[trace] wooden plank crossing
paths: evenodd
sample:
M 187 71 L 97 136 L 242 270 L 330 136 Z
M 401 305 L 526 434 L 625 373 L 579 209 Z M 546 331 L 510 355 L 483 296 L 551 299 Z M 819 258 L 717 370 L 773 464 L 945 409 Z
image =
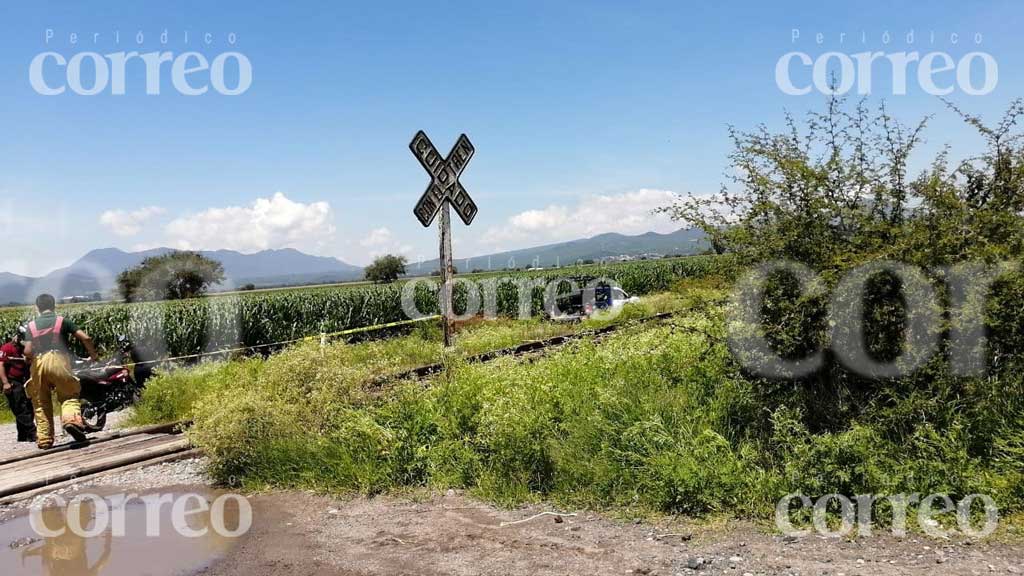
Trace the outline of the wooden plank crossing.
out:
M 134 464 L 189 450 L 191 446 L 187 438 L 181 434 L 162 431 L 152 431 L 135 433 L 125 436 L 109 438 L 97 442 L 75 445 L 66 450 L 36 453 L 33 457 L 0 463 L 0 498 L 34 490 L 85 476 Z
M 162 432 L 169 433 L 177 433 L 191 425 L 191 421 L 179 421 L 176 422 L 102 432 L 90 435 L 86 443 L 79 443 L 71 442 L 58 445 L 47 451 L 36 450 L 11 457 L 0 459 L 0 467 L 16 462 L 48 456 L 60 452 L 81 449 L 86 446 L 92 446 L 120 438 L 136 435 Z

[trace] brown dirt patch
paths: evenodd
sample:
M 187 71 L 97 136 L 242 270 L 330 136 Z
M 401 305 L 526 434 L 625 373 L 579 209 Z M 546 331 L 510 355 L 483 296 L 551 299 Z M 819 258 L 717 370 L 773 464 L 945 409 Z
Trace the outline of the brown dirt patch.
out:
M 530 576 L 628 574 L 667 575 L 692 574 L 908 575 L 913 574 L 944 575 L 1024 573 L 1024 547 L 1010 544 L 936 541 L 914 535 L 900 540 L 887 534 L 851 541 L 813 536 L 790 542 L 750 524 L 739 522 L 713 527 L 681 523 L 662 525 L 617 521 L 586 513 L 557 520 L 547 515 L 528 522 L 503 527 L 501 523 L 525 519 L 545 509 L 501 510 L 452 493 L 420 501 L 391 497 L 342 501 L 291 491 L 254 497 L 255 519 L 253 531 L 230 555 L 203 573 L 210 576 L 299 575 L 517 575 Z M 665 533 L 686 534 L 660 538 Z

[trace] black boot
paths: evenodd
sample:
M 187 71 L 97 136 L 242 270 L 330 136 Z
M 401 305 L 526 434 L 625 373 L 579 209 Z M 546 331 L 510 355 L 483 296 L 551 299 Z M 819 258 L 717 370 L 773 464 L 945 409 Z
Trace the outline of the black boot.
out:
M 64 430 L 78 443 L 85 442 L 87 438 L 84 428 L 76 423 L 69 423 L 64 425 Z

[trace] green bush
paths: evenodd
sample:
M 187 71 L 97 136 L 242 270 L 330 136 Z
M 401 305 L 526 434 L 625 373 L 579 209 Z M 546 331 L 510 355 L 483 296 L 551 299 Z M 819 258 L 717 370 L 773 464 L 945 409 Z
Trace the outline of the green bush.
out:
M 132 412 L 131 423 L 138 425 L 172 422 L 189 417 L 195 403 L 202 398 L 228 390 L 233 390 L 238 382 L 251 381 L 263 366 L 258 360 L 250 359 L 231 362 L 208 364 L 184 370 L 167 373 L 149 381 L 144 392 L 144 401 L 135 406 Z
M 506 358 L 483 365 L 462 365 L 453 359 L 452 370 L 426 387 L 417 382 L 400 383 L 383 392 L 369 392 L 361 384 L 375 368 L 351 368 L 355 346 L 299 347 L 269 358 L 261 369 L 237 371 L 233 387 L 211 386 L 194 407 L 193 439 L 210 454 L 216 478 L 252 487 L 271 486 L 372 494 L 402 487 L 464 488 L 504 506 L 545 497 L 572 506 L 611 507 L 693 514 L 724 512 L 770 518 L 778 498 L 795 491 L 815 497 L 834 492 L 850 495 L 947 492 L 955 498 L 978 492 L 993 496 L 1005 513 L 1020 512 L 1024 461 L 1023 411 L 1012 407 L 993 412 L 984 403 L 991 389 L 950 387 L 945 396 L 937 397 L 914 388 L 890 389 L 885 399 L 861 410 L 859 419 L 837 431 L 811 431 L 800 409 L 780 406 L 767 413 L 755 384 L 740 374 L 722 341 L 721 308 L 700 308 L 670 325 L 629 328 L 596 343 L 577 342 L 532 364 Z M 396 349 L 376 348 L 378 366 L 396 366 Z

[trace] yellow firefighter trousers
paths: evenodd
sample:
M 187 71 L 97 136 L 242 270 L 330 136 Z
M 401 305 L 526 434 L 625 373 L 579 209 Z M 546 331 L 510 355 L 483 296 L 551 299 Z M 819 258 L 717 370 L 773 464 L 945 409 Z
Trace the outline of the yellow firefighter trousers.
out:
M 56 391 L 56 396 L 61 405 L 61 425 L 72 423 L 82 425 L 80 402 L 79 398 L 81 389 L 79 382 L 71 372 L 69 360 L 66 355 L 58 352 L 50 351 L 34 359 L 31 369 L 31 379 L 26 388 L 33 403 L 37 432 L 37 444 L 43 448 L 51 446 L 54 442 L 53 421 L 53 400 L 52 393 Z

